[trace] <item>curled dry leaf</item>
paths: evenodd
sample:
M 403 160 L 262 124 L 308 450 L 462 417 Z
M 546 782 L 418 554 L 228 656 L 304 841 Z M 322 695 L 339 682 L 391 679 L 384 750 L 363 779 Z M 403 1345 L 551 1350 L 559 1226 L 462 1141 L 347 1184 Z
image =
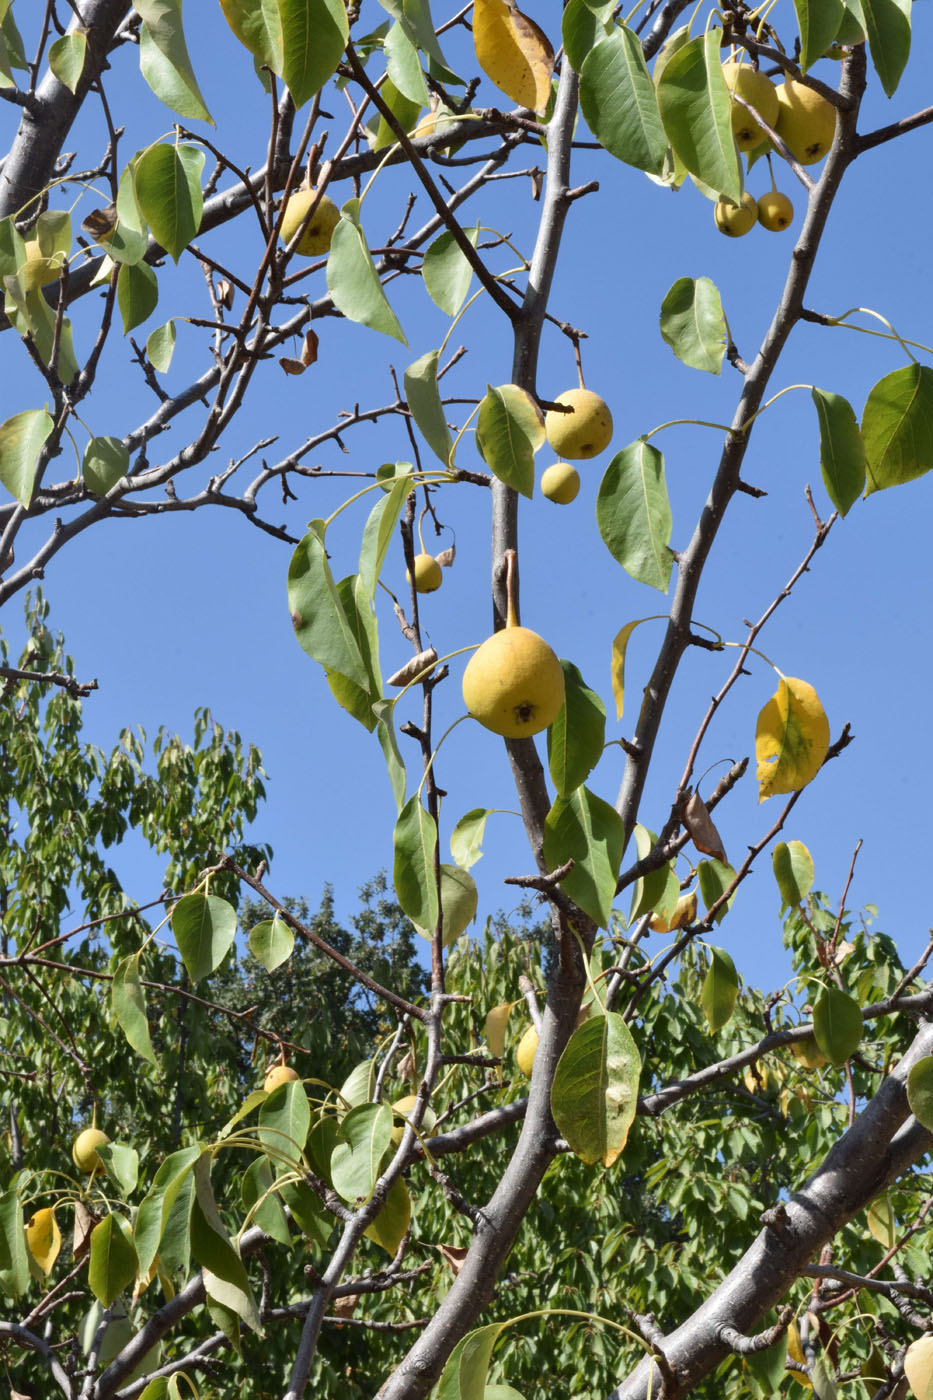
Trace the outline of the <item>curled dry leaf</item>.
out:
M 304 373 L 305 365 L 299 360 L 289 357 L 281 357 L 279 363 L 287 375 L 300 375 Z
M 456 553 L 456 545 L 452 545 L 436 555 L 436 560 L 439 565 L 444 568 L 448 568 L 453 565 Z
M 226 279 L 222 279 L 218 284 L 217 289 L 217 297 L 219 302 L 227 311 L 231 310 L 233 305 L 235 292 L 233 284 Z
M 683 824 L 695 846 L 703 854 L 708 855 L 724 863 L 728 863 L 721 838 L 699 793 L 695 791 L 690 796 L 683 809 Z
M 348 1294 L 335 1299 L 333 1303 L 333 1314 L 343 1318 L 353 1316 L 360 1300 L 360 1295 L 356 1294 Z
M 445 1261 L 451 1269 L 455 1276 L 458 1275 L 469 1251 L 464 1247 L 451 1246 L 444 1244 L 438 1244 L 434 1247 L 439 1251 Z
M 306 367 L 315 363 L 318 357 L 318 352 L 319 340 L 317 334 L 313 329 L 309 329 L 305 334 L 301 354 L 301 363 Z
M 416 679 L 425 680 L 432 674 L 438 658 L 435 648 L 429 648 L 413 657 L 410 661 L 388 678 L 387 684 L 394 687 L 405 687 Z
M 82 1201 L 76 1199 L 74 1207 L 75 1212 L 72 1249 L 75 1260 L 81 1260 L 87 1252 L 89 1247 L 90 1235 L 98 1220 L 87 1208 Z
M 117 223 L 117 213 L 116 206 L 112 204 L 105 208 L 92 210 L 82 222 L 81 227 L 83 231 L 96 240 L 106 239 L 115 230 Z

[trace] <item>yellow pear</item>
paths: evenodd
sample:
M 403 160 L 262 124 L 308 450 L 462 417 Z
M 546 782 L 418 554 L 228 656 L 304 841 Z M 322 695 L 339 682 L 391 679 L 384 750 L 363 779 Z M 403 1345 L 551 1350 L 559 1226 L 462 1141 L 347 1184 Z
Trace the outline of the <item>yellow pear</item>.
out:
M 542 494 L 549 500 L 562 505 L 568 504 L 576 498 L 580 487 L 580 476 L 574 467 L 566 462 L 557 462 L 548 467 L 542 475 L 540 485 Z
M 749 64 L 730 60 L 722 65 L 722 73 L 731 92 L 744 100 L 773 128 L 778 115 L 777 89 L 766 75 Z M 731 108 L 731 124 L 736 143 L 741 151 L 752 150 L 767 139 L 767 134 L 741 103 L 733 100 Z
M 340 218 L 340 213 L 335 203 L 327 195 L 322 195 L 307 227 L 297 247 L 297 252 L 308 257 L 319 256 L 329 251 L 333 232 Z M 314 188 L 303 188 L 292 194 L 288 200 L 280 232 L 283 243 L 288 244 L 302 223 L 312 202 L 318 196 Z
M 766 193 L 758 199 L 758 222 L 769 231 L 782 231 L 790 225 L 793 219 L 793 204 L 788 196 L 776 190 L 772 190 Z
M 462 690 L 465 705 L 471 716 L 493 732 L 507 738 L 530 737 L 547 728 L 557 716 L 564 703 L 564 674 L 559 660 L 549 645 L 535 631 L 516 625 L 508 625 L 484 642 L 472 656 L 464 672 Z
M 904 1357 L 904 1373 L 912 1391 L 917 1400 L 933 1400 L 933 1334 L 927 1333 L 919 1338 L 908 1347 Z
M 516 1063 L 521 1073 L 526 1077 L 531 1078 L 533 1064 L 539 1040 L 538 1032 L 533 1024 L 528 1026 L 519 1042 L 515 1052 Z
M 835 134 L 836 114 L 835 107 L 823 96 L 804 84 L 788 78 L 777 89 L 779 108 L 775 128 L 796 160 L 804 166 L 821 160 L 830 148 Z
M 276 1063 L 267 1073 L 264 1080 L 263 1087 L 267 1093 L 271 1093 L 282 1084 L 299 1080 L 299 1075 L 292 1067 L 282 1063 Z
M 393 1144 L 397 1147 L 400 1143 L 406 1126 L 406 1120 L 413 1114 L 418 1098 L 414 1095 L 407 1095 L 394 1102 L 392 1108 L 397 1121 L 392 1129 L 391 1138 Z M 426 1106 L 419 1130 L 421 1136 L 431 1136 L 436 1122 L 436 1114 L 430 1106 Z
M 560 393 L 554 402 L 570 406 L 570 413 L 552 409 L 545 416 L 545 429 L 548 442 L 561 457 L 573 460 L 594 458 L 610 444 L 613 430 L 612 418 L 608 405 L 598 394 L 584 388 L 575 388 Z
M 86 1174 L 103 1169 L 103 1163 L 96 1149 L 100 1146 L 109 1142 L 108 1135 L 96 1127 L 91 1127 L 82 1131 L 75 1140 L 72 1149 L 72 1157 L 75 1164 L 80 1171 Z
M 714 207 L 714 218 L 717 228 L 729 237 L 739 237 L 749 232 L 756 222 L 758 215 L 758 204 L 747 191 L 742 198 L 741 204 L 737 205 L 732 200 L 722 199 Z
M 430 593 L 440 588 L 443 577 L 442 567 L 435 558 L 426 552 L 421 552 L 414 557 L 415 590 L 420 593 Z M 406 570 L 406 578 L 411 582 L 410 573 Z

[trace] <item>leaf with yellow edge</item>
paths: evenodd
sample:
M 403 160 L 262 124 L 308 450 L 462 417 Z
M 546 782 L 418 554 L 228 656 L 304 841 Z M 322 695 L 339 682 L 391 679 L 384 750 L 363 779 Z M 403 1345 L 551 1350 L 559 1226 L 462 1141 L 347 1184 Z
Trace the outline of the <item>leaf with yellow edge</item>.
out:
M 556 1125 L 576 1155 L 588 1164 L 600 1161 L 608 1168 L 622 1152 L 635 1115 L 641 1060 L 633 1038 L 621 1015 L 612 1012 L 589 1017 L 572 1035 L 559 1059 L 551 1090 L 551 1109 Z
M 816 692 L 806 681 L 790 677 L 781 677 L 776 693 L 759 713 L 756 729 L 756 755 L 760 802 L 773 795 L 797 791 L 813 780 L 825 759 L 829 744 L 829 724 Z
M 616 704 L 617 720 L 621 720 L 623 712 L 626 650 L 633 631 L 639 624 L 652 619 L 642 618 L 628 623 L 620 629 L 613 640 L 612 646 L 611 677 L 613 694 Z
M 485 1022 L 485 1031 L 487 1043 L 492 1054 L 500 1059 L 505 1053 L 506 1026 L 513 1003 L 506 1002 L 493 1007 L 487 1014 Z
M 53 1208 L 45 1208 L 36 1212 L 29 1221 L 26 1227 L 26 1238 L 30 1253 L 43 1274 L 48 1277 L 54 1265 L 60 1250 L 62 1241 L 60 1232 Z
M 897 1223 L 890 1200 L 885 1194 L 878 1197 L 872 1202 L 867 1211 L 867 1221 L 870 1233 L 886 1250 L 893 1246 L 897 1238 Z
M 550 96 L 554 54 L 551 44 L 536 23 L 523 13 L 509 0 L 475 0 L 473 11 L 473 29 L 476 57 L 482 69 L 494 84 L 518 105 L 540 112 L 545 110 Z

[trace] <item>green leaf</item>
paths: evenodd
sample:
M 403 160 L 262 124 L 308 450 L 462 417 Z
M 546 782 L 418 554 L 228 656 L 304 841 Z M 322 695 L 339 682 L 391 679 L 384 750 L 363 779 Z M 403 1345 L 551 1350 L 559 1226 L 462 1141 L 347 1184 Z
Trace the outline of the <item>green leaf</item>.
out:
M 823 989 L 813 1008 L 813 1020 L 814 1036 L 819 1047 L 835 1067 L 842 1067 L 852 1055 L 860 1042 L 862 1033 L 862 1017 L 858 1003 L 850 996 L 838 988 L 829 985 Z
M 149 360 L 155 370 L 160 373 L 166 373 L 170 366 L 176 342 L 176 331 L 174 317 L 150 333 L 146 345 L 146 353 Z
M 114 436 L 107 435 L 90 439 L 85 449 L 82 465 L 82 475 L 87 489 L 97 496 L 104 496 L 129 470 L 129 453 L 122 441 Z
M 169 108 L 187 119 L 199 119 L 214 123 L 201 95 L 190 60 L 182 26 L 181 0 L 141 0 L 135 7 L 143 21 L 140 36 L 140 72 L 154 94 Z
M 447 947 L 460 936 L 475 918 L 478 901 L 478 891 L 473 878 L 460 866 L 441 863 L 440 876 L 443 946 Z M 434 927 L 420 927 L 416 924 L 417 931 L 425 938 L 432 940 L 434 936 Z
M 339 1097 L 350 1108 L 371 1102 L 375 1088 L 375 1069 L 373 1060 L 367 1060 L 356 1065 L 340 1088 Z
M 297 546 L 290 563 L 288 575 L 288 603 L 297 640 L 305 652 L 327 670 L 346 676 L 364 690 L 368 689 L 369 679 L 357 641 L 352 633 L 331 572 L 324 544 L 325 524 L 321 521 L 312 521 L 308 532 Z
M 260 1157 L 254 1160 L 243 1174 L 241 1181 L 241 1199 L 248 1212 L 252 1211 L 251 1222 L 280 1243 L 288 1245 L 292 1242 L 287 1220 L 281 1202 L 273 1189 L 274 1183 L 273 1173 L 268 1159 Z
M 298 109 L 323 86 L 337 69 L 349 36 L 349 28 L 346 7 L 342 0 L 277 0 L 280 13 L 284 61 L 280 73 L 288 87 Z
M 661 307 L 660 328 L 662 336 L 682 362 L 691 367 L 720 375 L 725 349 L 726 330 L 719 290 L 710 279 L 682 277 L 673 284 L 665 297 Z
M 191 1214 L 191 1249 L 196 1261 L 202 1265 L 204 1286 L 208 1297 L 236 1314 L 257 1333 L 262 1330 L 245 1267 L 228 1237 L 216 1206 L 210 1179 L 210 1155 L 204 1152 L 194 1165 L 195 1197 Z
M 411 1223 L 412 1212 L 411 1199 L 405 1181 L 399 1177 L 392 1185 L 385 1202 L 372 1224 L 365 1231 L 366 1236 L 382 1247 L 390 1256 L 394 1257 Z
M 305 1235 L 323 1248 L 327 1246 L 333 1226 L 333 1219 L 316 1193 L 302 1181 L 294 1182 L 285 1181 L 278 1187 L 278 1193 L 289 1209 L 294 1220 Z
M 340 1124 L 338 1141 L 331 1158 L 331 1171 L 334 1188 L 343 1199 L 354 1207 L 368 1200 L 379 1177 L 382 1159 L 390 1145 L 393 1119 L 391 1108 L 385 1104 L 364 1103 L 348 1112 Z
M 820 436 L 820 460 L 822 479 L 833 506 L 843 518 L 863 491 L 866 477 L 866 461 L 864 444 L 853 409 L 847 400 L 839 395 L 813 388 L 811 394 L 818 413 Z
M 672 517 L 665 480 L 663 454 L 642 439 L 638 439 L 616 454 L 610 461 L 599 488 L 596 513 L 601 537 L 612 555 L 632 577 L 663 592 L 667 591 L 673 559 L 669 546 L 672 529 Z
M 139 205 L 136 190 L 135 162 L 130 162 L 124 169 L 120 177 L 116 202 L 117 222 L 115 228 L 98 240 L 100 246 L 115 262 L 135 265 L 142 261 L 148 246 L 148 236 L 143 215 Z
M 787 1350 L 787 1337 L 786 1332 L 772 1346 L 744 1358 L 753 1393 L 760 1400 L 769 1400 L 773 1396 L 780 1394 L 782 1382 L 785 1374 Z M 768 1326 L 777 1321 L 776 1316 L 769 1314 L 762 1324 Z
M 57 79 L 73 93 L 76 93 L 84 66 L 87 47 L 86 33 L 82 30 L 75 30 L 56 39 L 49 48 L 49 67 Z
M 584 118 L 603 147 L 615 157 L 646 172 L 660 175 L 669 143 L 661 122 L 655 87 L 645 62 L 640 39 L 622 24 L 594 46 L 586 56 L 581 68 L 580 101 Z
M 31 503 L 40 454 L 54 427 L 53 421 L 47 410 L 24 410 L 6 420 L 0 427 L 0 481 L 15 499 L 27 509 Z
M 249 935 L 248 942 L 251 953 L 263 966 L 270 973 L 289 959 L 293 950 L 295 939 L 294 933 L 287 923 L 276 914 L 272 920 L 265 920 L 254 926 Z
M 148 1024 L 145 993 L 140 980 L 139 969 L 140 953 L 125 957 L 119 962 L 114 972 L 111 990 L 111 1003 L 114 1016 L 124 1033 L 132 1049 L 150 1064 L 155 1065 L 156 1059 L 151 1043 Z
M 812 1366 L 811 1377 L 813 1391 L 818 1400 L 837 1400 L 837 1388 L 830 1368 L 824 1356 L 820 1354 Z
M 138 1181 L 139 1158 L 136 1150 L 129 1145 L 117 1143 L 100 1144 L 98 1154 L 112 1179 L 117 1182 L 125 1197 L 129 1197 L 135 1191 Z
M 657 84 L 659 109 L 665 130 L 676 155 L 688 171 L 714 190 L 738 203 L 743 193 L 742 174 L 731 124 L 731 97 L 721 70 L 720 43 L 723 32 L 712 27 L 703 35 L 690 40 L 677 49 L 666 63 Z
M 500 1334 L 508 1324 L 500 1322 L 487 1325 L 468 1334 L 457 1343 L 450 1355 L 438 1383 L 435 1400 L 484 1400 L 489 1364 L 493 1348 Z
M 221 0 L 222 9 L 228 23 L 238 39 L 254 56 L 258 65 L 264 65 L 280 76 L 284 66 L 282 23 L 278 0 Z
M 697 870 L 699 881 L 700 893 L 707 911 L 717 902 L 736 878 L 736 872 L 731 866 L 716 859 L 700 861 Z M 735 890 L 727 901 L 722 905 L 714 916 L 715 923 L 720 924 L 734 902 Z
M 407 345 L 407 340 L 386 296 L 372 260 L 359 217 L 360 200 L 351 198 L 342 208 L 340 220 L 333 233 L 326 271 L 327 286 L 336 307 L 348 319 L 393 337 Z
M 379 577 L 392 541 L 402 507 L 413 488 L 410 479 L 412 469 L 409 463 L 393 464 L 400 471 L 385 495 L 372 509 L 363 532 L 359 563 L 359 577 L 363 595 L 371 603 L 374 597 Z
M 896 1217 L 890 1199 L 885 1195 L 881 1195 L 872 1202 L 867 1211 L 867 1223 L 872 1237 L 882 1245 L 885 1250 L 890 1249 L 896 1241 L 898 1232 Z
M 384 47 L 388 78 L 380 93 L 406 131 L 410 131 L 421 109 L 429 104 L 430 96 L 422 69 L 419 52 L 404 23 L 396 22 L 387 36 Z M 379 143 L 391 144 L 397 139 L 383 119 L 380 123 L 375 149 L 379 149 Z M 393 91 L 399 95 L 408 108 L 407 114 L 399 110 L 390 100 Z
M 422 265 L 422 275 L 426 289 L 437 306 L 451 317 L 458 313 L 467 297 L 473 275 L 473 270 L 450 231 L 445 231 L 428 246 Z M 478 226 L 464 231 L 472 246 L 476 247 L 480 230 Z
M 911 43 L 910 0 L 861 0 L 861 9 L 871 57 L 886 95 L 892 96 L 898 85 L 908 59 Z
M 292 1080 L 279 1086 L 269 1094 L 260 1109 L 258 1135 L 274 1163 L 277 1175 L 298 1169 L 311 1124 L 311 1113 L 305 1088 L 301 1080 Z
M 911 1111 L 924 1128 L 933 1132 L 933 1056 L 925 1056 L 916 1062 L 909 1071 L 907 1082 L 907 1097 Z
M 56 313 L 39 288 L 25 293 L 19 279 L 8 275 L 4 280 L 6 295 L 6 313 L 10 321 L 22 337 L 31 337 L 40 360 L 45 365 L 50 365 L 56 341 Z M 64 384 L 69 385 L 77 373 L 77 363 L 74 355 L 72 323 L 68 317 L 64 317 L 57 338 L 57 374 Z
M 475 808 L 464 815 L 456 824 L 451 834 L 450 841 L 451 853 L 456 864 L 464 869 L 470 869 L 482 856 L 482 844 L 486 821 L 492 809 Z
M 564 48 L 572 67 L 579 73 L 588 54 L 597 44 L 607 36 L 607 27 L 598 14 L 583 0 L 568 0 L 563 11 L 561 31 Z
M 380 90 L 380 95 L 403 130 L 409 133 L 416 127 L 422 106 L 416 102 L 412 102 L 397 90 L 391 79 L 387 78 Z M 393 128 L 385 117 L 380 116 L 378 120 L 369 124 L 369 129 L 372 134 L 371 149 L 375 153 L 394 145 L 398 139 Z M 417 60 L 416 51 L 412 50 Z
M 361 687 L 338 672 L 327 672 L 328 684 L 338 703 L 372 732 L 377 722 L 373 706 L 382 696 L 378 656 L 378 627 L 370 598 L 365 596 L 366 589 L 358 575 L 352 575 L 340 581 L 337 587 L 339 601 L 366 671 L 366 686 Z
M 804 900 L 812 887 L 815 873 L 812 858 L 808 849 L 803 842 L 795 840 L 788 842 L 780 842 L 774 849 L 772 857 L 774 874 L 782 900 L 781 913 L 787 908 L 794 908 Z
M 616 1012 L 603 1015 L 592 1015 L 573 1033 L 558 1062 L 550 1095 L 551 1109 L 556 1125 L 576 1155 L 589 1165 L 598 1161 L 610 1167 L 623 1150 L 636 1111 L 641 1062 L 637 1048 L 623 1017 Z
M 664 899 L 670 873 L 670 865 L 662 864 L 659 868 L 637 879 L 633 886 L 632 901 L 628 921 L 629 925 L 649 911 L 657 909 L 660 902 Z M 644 860 L 656 844 L 657 835 L 636 821 L 633 832 L 638 860 Z
M 405 370 L 404 377 L 405 394 L 412 417 L 431 449 L 444 465 L 448 466 L 452 441 L 438 387 L 437 372 L 440 350 L 432 350 L 423 355 Z
M 158 285 L 156 274 L 145 262 L 121 264 L 117 284 L 117 298 L 125 335 L 147 319 L 153 313 L 158 301 Z
M 808 70 L 817 59 L 823 56 L 836 37 L 845 12 L 843 0 L 794 0 L 801 43 L 800 63 L 802 71 Z
M 717 1033 L 732 1017 L 738 993 L 738 978 L 733 960 L 726 950 L 710 945 L 710 963 L 701 988 L 701 1003 L 711 1034 Z
M 192 1167 L 201 1155 L 200 1146 L 191 1146 L 172 1153 L 159 1166 L 152 1184 L 137 1213 L 135 1238 L 140 1274 L 146 1276 L 160 1248 L 164 1231 L 174 1207 L 186 1182 L 193 1188 Z M 188 1202 L 182 1197 L 182 1207 L 186 1214 Z
M 511 383 L 497 387 L 487 386 L 487 391 L 480 405 L 476 427 L 476 443 L 487 465 L 498 478 L 527 497 L 532 498 L 534 486 L 534 456 L 545 440 L 544 418 L 538 405 L 528 392 Z
M 122 1216 L 110 1213 L 94 1227 L 91 1233 L 88 1273 L 89 1286 L 102 1307 L 108 1308 L 137 1275 L 137 1258 L 129 1224 Z
M 174 907 L 171 916 L 171 925 L 184 963 L 192 982 L 196 983 L 216 970 L 232 945 L 236 930 L 236 911 L 227 901 L 216 896 L 196 893 L 182 897 Z
M 875 384 L 869 394 L 862 416 L 862 431 L 868 472 L 868 494 L 912 480 L 922 475 L 933 466 L 933 369 L 915 364 L 894 371 Z
M 205 159 L 204 151 L 194 146 L 157 144 L 147 149 L 137 160 L 135 171 L 135 189 L 140 208 L 156 240 L 177 263 L 182 253 L 199 229 L 203 210 L 203 200 L 200 179 Z
M 14 1300 L 20 1297 L 29 1286 L 30 1272 L 24 1224 L 23 1209 L 18 1193 L 14 1188 L 0 1195 L 0 1292 Z
M 401 810 L 394 829 L 394 886 L 401 907 L 418 927 L 432 929 L 436 926 L 439 908 L 434 863 L 437 840 L 437 829 L 433 818 L 421 804 L 420 797 L 416 792 Z
M 565 704 L 547 732 L 547 749 L 550 775 L 559 796 L 565 798 L 582 785 L 602 755 L 605 738 L 605 707 L 599 695 L 586 685 L 578 669 L 571 662 L 561 659 L 565 683 Z
M 565 798 L 557 797 L 545 820 L 544 851 L 549 869 L 554 870 L 571 858 L 575 866 L 560 883 L 566 894 L 602 928 L 608 927 L 612 904 L 614 900 L 624 842 L 624 831 L 621 819 L 614 808 L 583 786 Z
M 616 704 L 617 720 L 621 720 L 624 706 L 625 665 L 627 646 L 635 628 L 643 622 L 657 619 L 651 618 L 635 619 L 624 625 L 612 640 L 611 679 L 613 694 Z

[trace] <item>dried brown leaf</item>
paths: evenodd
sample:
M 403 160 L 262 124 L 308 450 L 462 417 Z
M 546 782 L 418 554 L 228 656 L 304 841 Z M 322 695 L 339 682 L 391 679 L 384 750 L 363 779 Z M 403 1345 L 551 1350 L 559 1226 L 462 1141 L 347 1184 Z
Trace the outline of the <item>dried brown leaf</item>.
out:
M 693 792 L 684 807 L 682 816 L 683 824 L 698 851 L 722 862 L 728 864 L 721 837 L 710 817 L 707 807 L 698 792 Z

